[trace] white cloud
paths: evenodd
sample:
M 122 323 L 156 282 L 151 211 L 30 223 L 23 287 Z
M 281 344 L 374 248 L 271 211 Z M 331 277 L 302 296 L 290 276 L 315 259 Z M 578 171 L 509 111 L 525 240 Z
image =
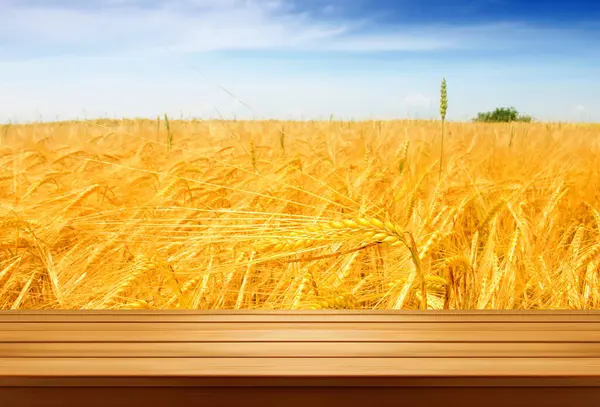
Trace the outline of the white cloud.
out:
M 294 46 L 315 42 L 341 34 L 348 28 L 341 23 L 311 22 L 303 14 L 290 14 L 282 1 L 187 0 L 155 2 L 155 7 L 139 7 L 140 3 L 129 0 L 105 0 L 101 2 L 91 1 L 96 7 L 83 8 L 51 7 L 39 5 L 5 7 L 0 15 L 0 40 L 10 41 L 16 46 L 33 48 L 42 52 L 41 46 L 46 48 L 61 47 L 78 47 L 91 53 L 100 47 L 104 52 L 135 51 L 158 49 L 165 46 L 182 51 L 202 51 L 236 49 L 269 49 Z
M 553 31 L 506 23 L 474 26 L 405 26 L 390 30 L 374 27 L 367 17 L 350 21 L 340 18 L 340 9 L 324 6 L 319 19 L 293 8 L 284 0 L 0 0 L 0 119 L 47 119 L 114 115 L 154 117 L 158 114 L 214 116 L 217 110 L 227 117 L 255 117 L 254 113 L 245 108 L 216 86 L 223 85 L 265 117 L 327 118 L 330 113 L 341 118 L 390 118 L 414 115 L 425 117 L 436 115 L 440 78 L 446 76 L 449 82 L 449 119 L 468 119 L 478 112 L 504 104 L 513 105 L 536 117 L 565 119 L 583 116 L 571 107 L 581 104 L 595 114 L 600 111 L 596 96 L 600 90 L 593 80 L 595 65 L 579 60 L 563 58 L 541 63 L 535 56 L 512 63 L 503 56 L 473 59 L 468 52 L 446 60 L 434 51 L 422 55 L 436 55 L 437 62 L 414 56 L 409 60 L 373 59 L 363 51 L 429 51 L 484 48 L 489 53 L 573 39 L 574 31 Z M 201 52 L 213 50 L 287 51 L 266 59 L 246 51 L 252 58 Z M 318 58 L 302 60 L 296 50 L 320 51 Z M 563 95 L 559 104 L 547 102 L 556 94 Z M 343 51 L 344 60 L 338 60 L 330 51 Z M 208 80 L 192 70 L 191 65 L 207 74 Z
M 219 50 L 279 50 L 394 51 L 434 50 L 478 47 L 484 45 L 507 49 L 521 44 L 524 37 L 529 42 L 540 42 L 557 37 L 552 32 L 509 23 L 501 23 L 467 26 L 447 26 L 441 25 L 397 27 L 393 30 L 383 31 L 367 17 L 350 21 L 341 18 L 338 9 L 332 4 L 323 6 L 323 15 L 319 18 L 291 8 L 288 0 L 53 0 L 46 1 L 36 0 L 8 1 L 4 1 L 0 15 L 0 50 L 5 43 L 0 60 L 10 58 L 10 53 L 32 55 L 52 53 L 108 54 L 154 52 L 168 47 L 179 52 L 195 52 Z
M 419 108 L 429 108 L 432 104 L 432 98 L 425 95 L 418 93 L 413 94 L 409 94 L 404 98 L 404 102 L 407 106 Z
M 420 93 L 409 93 L 403 100 L 403 106 L 406 110 L 409 117 L 418 118 L 429 118 L 434 117 L 435 109 L 434 102 L 433 98 L 424 94 Z

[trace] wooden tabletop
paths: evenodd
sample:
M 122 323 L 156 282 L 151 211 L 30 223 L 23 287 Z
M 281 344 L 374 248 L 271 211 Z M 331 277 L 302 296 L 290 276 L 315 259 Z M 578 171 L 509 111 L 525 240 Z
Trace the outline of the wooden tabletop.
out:
M 173 406 L 174 401 L 181 405 L 234 406 L 382 406 L 414 405 L 459 406 L 597 406 L 600 399 L 600 312 L 447 312 L 187 312 L 119 311 L 63 312 L 0 312 L 0 405 L 5 406 Z
M 10 377 L 66 377 L 70 376 L 119 377 L 307 377 L 576 377 L 600 378 L 600 312 L 242 312 L 93 312 L 0 312 L 0 385 Z

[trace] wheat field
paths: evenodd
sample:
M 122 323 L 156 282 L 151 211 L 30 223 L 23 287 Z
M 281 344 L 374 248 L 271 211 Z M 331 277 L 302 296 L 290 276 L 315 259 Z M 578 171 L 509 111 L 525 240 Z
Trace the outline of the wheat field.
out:
M 440 121 L 384 121 L 380 122 L 174 121 L 165 117 L 154 120 L 107 120 L 0 126 L 0 309 L 590 309 L 600 308 L 600 126 L 567 124 L 494 124 L 446 123 L 440 173 Z

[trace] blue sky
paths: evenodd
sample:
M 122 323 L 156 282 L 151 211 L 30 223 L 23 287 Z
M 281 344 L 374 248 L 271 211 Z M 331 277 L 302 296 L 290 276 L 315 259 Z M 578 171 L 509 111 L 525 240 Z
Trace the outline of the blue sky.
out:
M 105 117 L 154 117 L 166 113 L 175 117 L 196 117 L 314 119 L 334 117 L 349 119 L 437 118 L 440 78 L 447 77 L 449 98 L 448 119 L 466 121 L 482 111 L 510 105 L 541 120 L 572 121 L 600 121 L 600 46 L 600 1 L 481 0 L 85 0 L 0 0 L 0 122 Z M 233 99 L 221 86 L 235 95 Z

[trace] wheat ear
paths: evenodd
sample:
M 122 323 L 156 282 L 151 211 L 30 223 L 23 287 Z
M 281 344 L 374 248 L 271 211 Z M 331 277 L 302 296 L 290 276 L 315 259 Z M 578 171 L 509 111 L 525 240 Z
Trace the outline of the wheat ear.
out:
M 306 249 L 313 246 L 319 242 L 361 238 L 365 245 L 356 249 L 348 251 L 345 254 L 366 248 L 379 243 L 394 246 L 404 244 L 409 250 L 416 269 L 422 294 L 421 303 L 421 308 L 427 310 L 427 296 L 425 283 L 421 265 L 421 260 L 412 234 L 401 227 L 388 221 L 382 221 L 376 218 L 361 218 L 335 221 L 320 225 L 311 226 L 299 233 L 294 233 L 291 240 L 284 237 L 279 239 L 271 239 L 260 246 L 257 250 L 265 252 L 282 252 L 292 250 Z M 312 259 L 314 260 L 334 256 L 328 255 Z M 342 255 L 338 253 L 333 255 Z

